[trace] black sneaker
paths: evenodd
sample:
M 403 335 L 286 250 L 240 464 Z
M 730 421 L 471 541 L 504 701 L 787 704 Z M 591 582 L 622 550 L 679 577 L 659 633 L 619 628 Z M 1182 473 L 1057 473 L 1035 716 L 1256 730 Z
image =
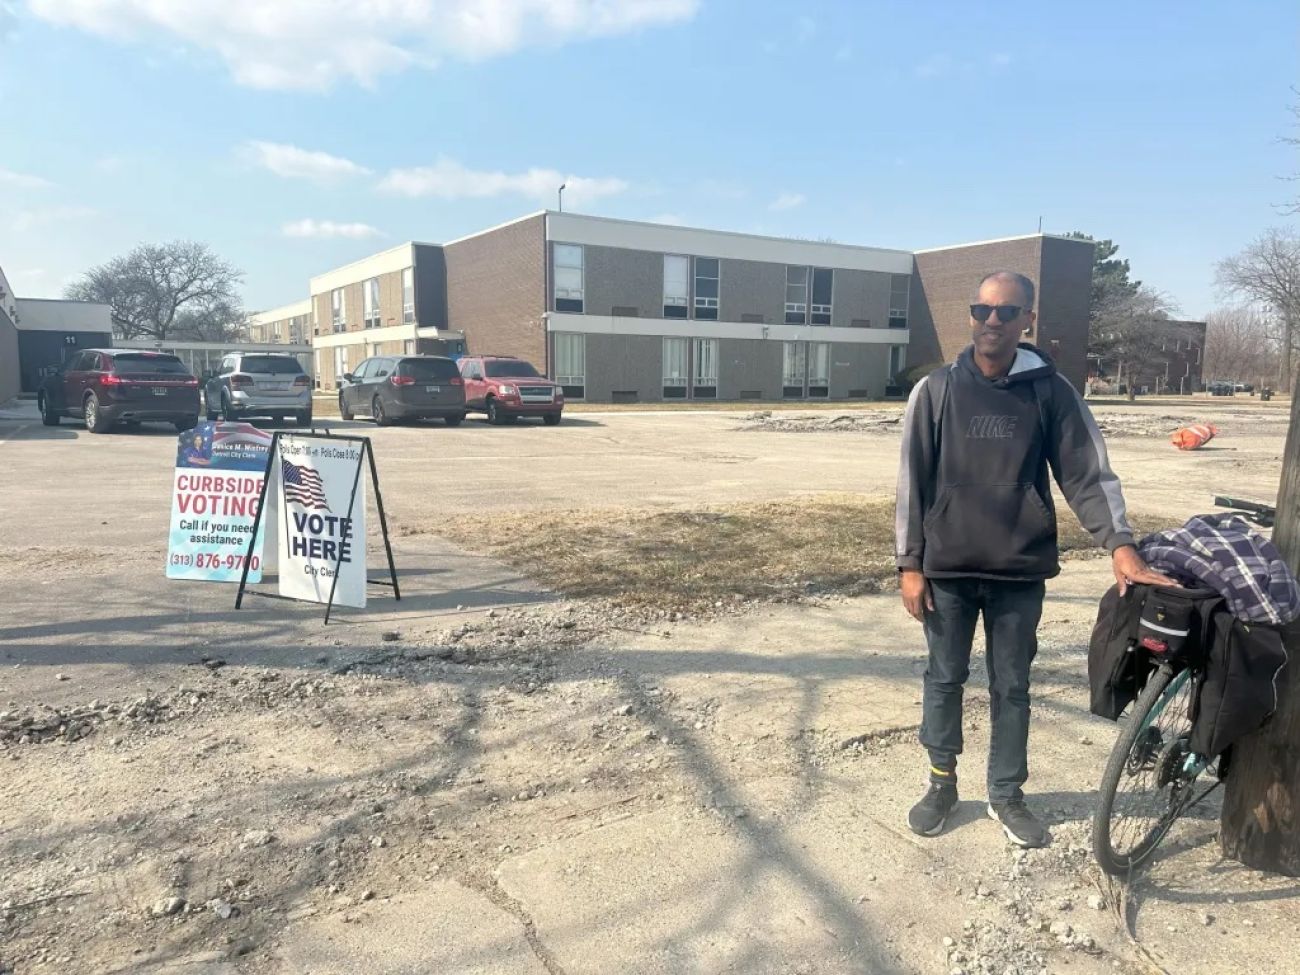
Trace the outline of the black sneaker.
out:
M 911 809 L 908 816 L 908 826 L 914 833 L 924 836 L 935 836 L 942 832 L 949 816 L 958 804 L 958 793 L 955 784 L 932 782 L 927 792 Z
M 1007 837 L 1012 843 L 1024 848 L 1039 848 L 1048 845 L 1051 839 L 1051 834 L 1033 815 L 1028 809 L 1023 798 L 995 804 L 990 802 L 988 806 L 988 816 L 1001 824 Z

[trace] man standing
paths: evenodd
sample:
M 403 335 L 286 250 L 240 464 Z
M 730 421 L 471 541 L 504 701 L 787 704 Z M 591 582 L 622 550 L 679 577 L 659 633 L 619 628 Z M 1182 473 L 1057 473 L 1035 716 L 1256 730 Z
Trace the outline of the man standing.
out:
M 1102 436 L 1086 404 L 1045 354 L 1020 339 L 1033 325 L 1034 282 L 1019 273 L 1000 271 L 985 276 L 970 310 L 972 342 L 955 361 L 927 375 L 913 389 L 906 410 L 897 494 L 896 557 L 904 605 L 924 626 L 928 649 L 920 740 L 929 753 L 931 785 L 909 814 L 909 828 L 923 836 L 939 835 L 958 800 L 956 767 L 962 748 L 962 700 L 977 617 L 983 613 L 990 694 L 991 739 L 987 767 L 988 816 L 1000 822 L 1010 841 L 1023 847 L 1045 846 L 1051 836 L 1026 807 L 1021 787 L 1028 777 L 1029 681 L 1047 579 L 1059 574 L 1056 521 L 1048 476 L 1048 467 L 1080 522 L 1112 556 L 1114 574 L 1122 591 L 1129 582 L 1170 584 L 1170 580 L 1146 567 L 1134 545 L 1118 480 L 1110 469 Z

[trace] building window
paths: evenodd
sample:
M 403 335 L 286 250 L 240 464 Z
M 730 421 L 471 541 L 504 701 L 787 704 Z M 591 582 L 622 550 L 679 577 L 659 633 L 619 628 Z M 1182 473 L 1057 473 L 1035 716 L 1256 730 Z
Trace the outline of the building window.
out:
M 718 339 L 694 339 L 694 354 L 692 388 L 692 396 L 698 398 L 716 398 L 718 383 Z
M 664 338 L 663 343 L 663 399 L 683 399 L 687 397 L 688 374 L 688 355 L 689 349 L 688 340 L 684 338 Z
M 817 342 L 808 344 L 808 369 L 807 388 L 809 397 L 829 398 L 831 350 L 830 343 Z
M 888 378 L 891 384 L 896 384 L 898 378 L 906 367 L 906 345 L 893 345 L 890 347 L 889 360 L 889 374 Z
M 807 374 L 807 348 L 804 342 L 784 342 L 783 371 L 783 396 L 787 398 L 802 398 L 805 394 L 805 382 Z
M 585 334 L 576 334 L 556 333 L 554 337 L 555 359 L 555 380 L 562 388 L 566 399 L 585 399 Z
M 697 257 L 695 261 L 695 282 L 694 297 L 695 319 L 718 321 L 719 311 L 720 263 L 718 259 Z
M 346 330 L 345 298 L 344 289 L 334 289 L 331 293 L 332 331 L 337 334 Z
M 907 328 L 907 313 L 910 282 L 910 275 L 894 274 L 891 277 L 891 285 L 888 327 L 893 328 Z
M 402 272 L 402 319 L 404 324 L 410 324 L 415 322 L 414 283 L 413 268 L 405 268 Z
M 807 325 L 807 317 L 808 267 L 786 266 L 785 323 L 791 325 Z
M 827 326 L 831 325 L 833 286 L 833 273 L 832 269 L 814 268 L 812 272 L 811 324 Z
M 377 278 L 369 278 L 363 284 L 363 327 L 367 329 L 379 327 L 381 323 L 379 307 L 379 283 Z
M 319 389 L 321 384 L 321 377 L 324 373 L 322 361 L 322 354 L 321 350 L 317 350 L 313 353 L 314 359 L 314 386 Z
M 336 386 L 340 383 L 342 377 L 348 370 L 348 358 L 346 346 L 335 346 L 335 372 Z
M 663 318 L 688 319 L 690 264 L 690 257 L 675 255 L 664 255 Z
M 403 341 L 403 355 L 412 355 L 416 354 L 416 345 L 415 340 L 408 339 Z
M 274 344 L 279 344 L 282 339 L 282 322 L 275 322 L 270 327 L 271 333 L 270 338 L 270 342 Z
M 553 274 L 556 311 L 581 313 L 584 309 L 584 250 L 582 246 L 566 244 L 554 244 L 553 249 Z

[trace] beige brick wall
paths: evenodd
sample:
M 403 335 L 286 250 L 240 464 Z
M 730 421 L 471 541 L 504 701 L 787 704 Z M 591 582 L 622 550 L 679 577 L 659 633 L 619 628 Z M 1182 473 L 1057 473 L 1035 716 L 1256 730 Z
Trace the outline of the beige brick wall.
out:
M 544 226 L 542 214 L 445 247 L 448 300 L 448 328 L 465 332 L 467 351 L 479 354 L 509 354 L 528 358 L 540 371 L 548 370 L 546 333 L 543 316 L 545 299 Z

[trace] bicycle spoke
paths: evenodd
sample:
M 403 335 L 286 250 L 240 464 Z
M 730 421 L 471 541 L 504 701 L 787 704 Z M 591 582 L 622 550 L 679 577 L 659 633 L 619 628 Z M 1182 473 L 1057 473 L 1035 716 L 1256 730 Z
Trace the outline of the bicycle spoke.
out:
M 1188 744 L 1192 726 L 1193 682 L 1180 674 L 1162 697 L 1162 705 L 1144 733 L 1138 736 L 1130 752 L 1124 774 L 1120 778 L 1111 812 L 1110 841 L 1115 854 L 1140 858 L 1162 838 L 1179 815 L 1202 796 L 1194 796 L 1194 777 L 1188 777 L 1187 763 L 1192 760 Z M 1129 720 L 1143 720 L 1143 715 L 1135 715 Z

